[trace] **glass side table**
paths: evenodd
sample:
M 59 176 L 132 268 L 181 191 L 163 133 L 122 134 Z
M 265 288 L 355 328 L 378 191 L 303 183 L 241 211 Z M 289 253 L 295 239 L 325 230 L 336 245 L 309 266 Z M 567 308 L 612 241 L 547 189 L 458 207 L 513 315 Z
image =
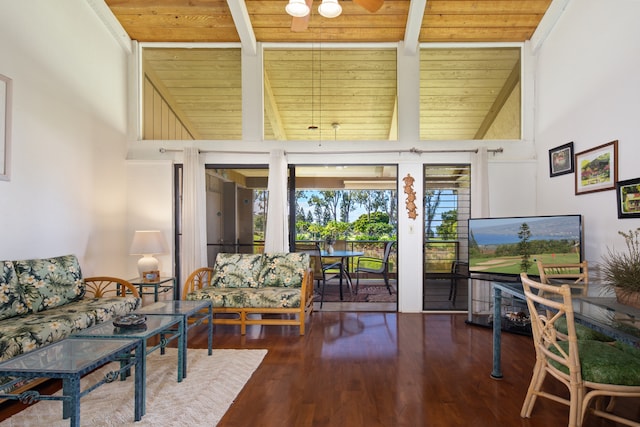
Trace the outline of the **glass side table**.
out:
M 183 317 L 183 329 L 182 333 L 185 341 L 185 347 L 188 347 L 188 331 L 192 328 L 208 321 L 208 355 L 212 356 L 213 328 L 213 307 L 212 300 L 200 300 L 196 301 L 178 300 L 172 301 L 162 301 L 142 307 L 134 312 L 148 316 L 161 315 L 179 316 Z M 187 377 L 187 356 L 183 357 L 183 377 Z
M 177 285 L 176 287 L 176 277 L 161 277 L 156 281 L 150 282 L 146 282 L 140 277 L 128 280 L 130 283 L 138 288 L 140 296 L 147 295 L 154 295 L 154 302 L 158 302 L 159 294 L 171 291 L 173 291 L 173 300 L 179 300 Z M 146 292 L 145 289 L 152 289 Z
M 145 357 L 141 341 L 126 339 L 109 340 L 78 338 L 67 338 L 52 344 L 42 347 L 0 363 L 0 375 L 15 377 L 14 383 L 23 379 L 39 378 L 62 379 L 62 395 L 41 395 L 38 391 L 30 390 L 17 394 L 1 394 L 0 398 L 15 399 L 25 403 L 41 400 L 63 400 L 63 419 L 69 418 L 71 427 L 80 426 L 80 410 L 81 398 L 103 384 L 113 382 L 135 366 L 134 401 L 134 420 L 139 421 L 145 413 L 144 396 L 145 381 L 143 370 L 139 368 L 144 364 Z M 80 381 L 83 376 L 113 361 L 120 361 L 119 369 L 108 373 L 100 381 L 82 390 Z

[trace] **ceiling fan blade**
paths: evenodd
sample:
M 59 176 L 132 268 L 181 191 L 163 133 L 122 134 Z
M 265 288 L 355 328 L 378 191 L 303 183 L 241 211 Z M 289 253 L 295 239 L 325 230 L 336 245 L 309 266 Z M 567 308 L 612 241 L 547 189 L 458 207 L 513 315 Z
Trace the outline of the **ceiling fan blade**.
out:
M 353 0 L 353 2 L 362 7 L 368 11 L 373 13 L 374 12 L 378 11 L 382 6 L 384 4 L 384 0 Z
M 309 22 L 311 15 L 311 11 L 306 16 L 302 17 L 292 17 L 291 30 L 293 32 L 302 32 L 307 30 Z M 310 10 L 312 9 L 313 0 L 305 0 L 306 3 Z

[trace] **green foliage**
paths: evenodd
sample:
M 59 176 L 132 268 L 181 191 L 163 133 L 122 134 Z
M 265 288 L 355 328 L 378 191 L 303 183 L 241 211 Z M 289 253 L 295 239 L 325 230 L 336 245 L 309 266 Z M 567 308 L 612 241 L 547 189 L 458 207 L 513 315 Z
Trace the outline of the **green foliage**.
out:
M 609 286 L 619 288 L 626 292 L 640 292 L 640 227 L 635 230 L 631 230 L 627 233 L 620 231 L 618 232 L 625 240 L 627 252 L 620 252 L 607 248 L 607 254 L 603 256 L 602 269 L 605 281 Z
M 450 210 L 441 214 L 442 222 L 436 229 L 437 235 L 441 237 L 444 240 L 454 240 L 458 238 L 457 231 L 457 210 Z
M 371 224 L 380 223 L 385 224 L 389 224 L 389 215 L 385 213 L 381 212 L 374 212 L 369 215 L 365 214 L 361 215 L 353 224 L 353 230 L 359 233 L 366 233 L 369 228 Z

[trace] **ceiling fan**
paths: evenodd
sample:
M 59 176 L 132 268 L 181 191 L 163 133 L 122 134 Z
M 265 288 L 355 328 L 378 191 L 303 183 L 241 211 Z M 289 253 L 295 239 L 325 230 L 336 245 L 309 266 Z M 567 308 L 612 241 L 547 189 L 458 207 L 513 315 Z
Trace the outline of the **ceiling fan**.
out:
M 286 8 L 287 13 L 293 16 L 291 27 L 291 31 L 296 32 L 301 32 L 307 30 L 309 21 L 311 15 L 310 11 L 314 0 L 290 0 Z M 341 8 L 338 3 L 338 0 L 324 0 L 319 8 L 319 13 L 325 17 L 330 18 L 339 16 L 341 12 Z M 351 0 L 355 3 L 371 13 L 378 11 L 382 6 L 385 0 Z

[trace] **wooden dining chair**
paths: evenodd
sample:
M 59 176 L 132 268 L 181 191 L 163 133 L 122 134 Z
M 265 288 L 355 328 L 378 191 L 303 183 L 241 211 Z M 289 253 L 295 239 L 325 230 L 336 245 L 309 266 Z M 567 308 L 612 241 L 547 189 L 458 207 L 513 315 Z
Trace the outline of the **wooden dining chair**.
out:
M 640 420 L 631 420 L 610 412 L 612 408 L 604 408 L 600 405 L 591 406 L 593 400 L 605 397 L 613 398 L 617 396 L 640 397 L 640 357 L 613 345 L 593 340 L 577 340 L 571 290 L 568 284 L 558 285 L 547 285 L 530 279 L 526 273 L 520 273 L 531 321 L 536 359 L 532 378 L 521 411 L 521 416 L 526 419 L 531 416 L 537 397 L 543 397 L 569 406 L 568 427 L 577 427 L 581 426 L 587 412 L 628 426 L 639 426 Z M 569 398 L 543 389 L 543 384 L 548 373 L 567 387 L 569 391 Z M 566 339 L 562 339 L 555 326 L 560 319 L 565 319 L 568 331 Z
M 540 281 L 545 284 L 551 284 L 566 283 L 573 289 L 578 290 L 581 295 L 586 296 L 588 292 L 589 279 L 588 276 L 588 262 L 584 261 L 577 263 L 544 263 L 537 259 L 537 265 L 540 277 Z

